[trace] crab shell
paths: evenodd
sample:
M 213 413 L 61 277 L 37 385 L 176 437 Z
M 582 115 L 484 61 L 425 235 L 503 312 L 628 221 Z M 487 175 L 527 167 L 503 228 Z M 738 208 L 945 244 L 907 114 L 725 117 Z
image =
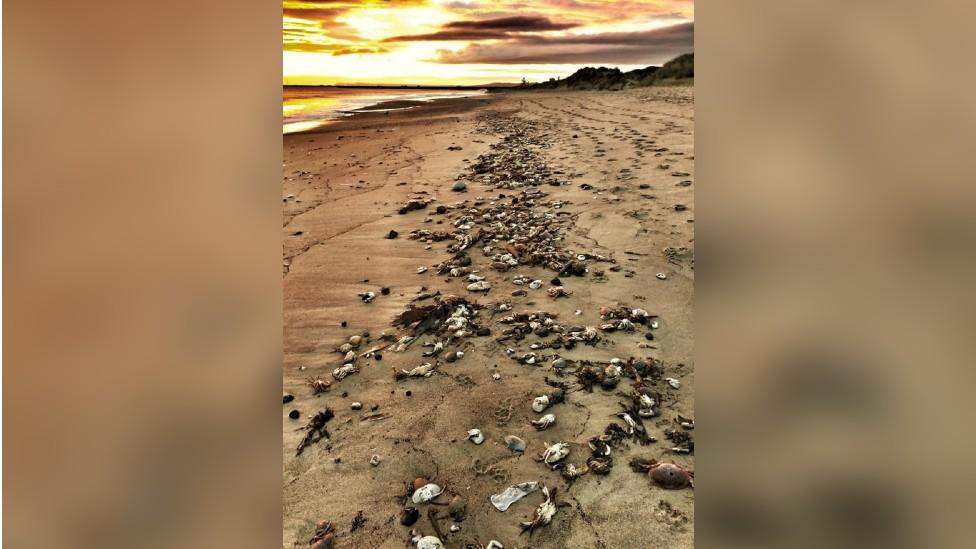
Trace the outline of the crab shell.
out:
M 559 442 L 552 445 L 546 445 L 546 449 L 542 456 L 542 461 L 550 465 L 557 463 L 566 457 L 570 451 L 569 445 L 563 442 Z
M 597 474 L 604 475 L 609 474 L 612 467 L 612 458 L 608 457 L 598 457 L 594 456 L 588 459 L 587 464 L 590 470 Z
M 685 468 L 673 463 L 658 463 L 651 467 L 648 474 L 652 482 L 665 489 L 681 489 L 693 485 L 694 473 Z

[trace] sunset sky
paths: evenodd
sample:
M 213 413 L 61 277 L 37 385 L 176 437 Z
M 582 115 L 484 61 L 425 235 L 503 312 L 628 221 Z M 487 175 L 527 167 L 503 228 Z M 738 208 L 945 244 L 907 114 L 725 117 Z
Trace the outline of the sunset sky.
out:
M 693 51 L 693 0 L 324 0 L 283 1 L 283 83 L 288 84 L 334 84 L 371 83 L 382 84 L 473 85 L 500 82 L 537 81 L 566 76 L 581 66 L 614 66 L 626 70 L 660 64 L 680 54 Z

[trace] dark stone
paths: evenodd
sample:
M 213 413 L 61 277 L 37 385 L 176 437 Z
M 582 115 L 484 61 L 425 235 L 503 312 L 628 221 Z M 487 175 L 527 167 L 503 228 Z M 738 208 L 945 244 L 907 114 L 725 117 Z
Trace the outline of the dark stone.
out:
M 385 287 L 381 289 L 381 294 L 384 295 L 389 295 L 390 293 L 390 288 L 386 287 Z
M 554 277 L 550 282 L 551 285 L 556 286 L 561 286 L 563 285 L 561 280 L 557 277 Z
M 347 321 L 342 321 L 340 326 L 344 328 L 347 327 Z
M 394 230 L 390 230 L 387 236 L 388 239 L 393 239 L 397 238 L 399 233 L 398 232 Z
M 406 396 L 408 397 L 412 396 L 412 391 L 408 390 L 405 393 Z
M 435 210 L 437 214 L 443 214 L 447 212 L 447 208 L 443 205 L 439 205 Z
M 283 403 L 288 403 L 294 400 L 294 396 L 292 394 L 288 393 L 284 393 L 283 396 Z
M 289 418 L 295 420 L 293 419 L 297 419 L 300 417 L 300 413 L 296 408 L 295 410 L 291 410 L 289 413 Z
M 373 358 L 378 361 L 381 361 L 382 359 L 382 354 L 378 352 L 377 352 L 373 354 Z
M 654 339 L 654 337 L 652 332 L 645 332 L 644 336 L 646 340 L 653 341 Z

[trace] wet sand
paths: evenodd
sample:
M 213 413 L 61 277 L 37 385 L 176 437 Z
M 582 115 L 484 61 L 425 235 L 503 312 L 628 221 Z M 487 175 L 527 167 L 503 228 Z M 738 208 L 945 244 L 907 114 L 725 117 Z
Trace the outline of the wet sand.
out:
M 677 429 L 676 416 L 694 417 L 693 300 L 693 90 L 689 86 L 622 91 L 510 93 L 441 101 L 403 111 L 362 113 L 314 132 L 284 136 L 283 193 L 284 390 L 296 398 L 283 406 L 283 548 L 306 545 L 320 519 L 336 525 L 336 547 L 407 548 L 411 530 L 398 522 L 408 483 L 421 476 L 468 500 L 465 521 L 437 520 L 447 548 L 501 541 L 505 547 L 692 547 L 694 490 L 663 490 L 627 466 L 636 455 L 694 467 L 694 455 L 673 453 L 664 430 Z M 613 415 L 628 401 L 632 380 L 625 377 L 615 389 L 579 390 L 571 371 L 559 378 L 548 366 L 528 366 L 511 359 L 496 338 L 505 327 L 483 310 L 492 336 L 464 338 L 447 349 L 466 353 L 460 361 L 440 364 L 435 376 L 394 381 L 391 368 L 411 369 L 433 359 L 422 357 L 424 337 L 403 353 L 382 352 L 382 360 L 359 358 L 360 371 L 337 382 L 331 374 L 343 361 L 335 349 L 355 334 L 370 334 L 359 352 L 383 343 L 381 334 L 404 334 L 390 322 L 408 307 L 423 287 L 490 306 L 510 302 L 514 312 L 545 310 L 566 323 L 600 327 L 600 307 L 622 305 L 641 308 L 660 317 L 652 342 L 638 332 L 602 333 L 602 342 L 555 353 L 571 360 L 658 359 L 666 376 L 680 380 L 679 390 L 660 383 L 661 416 L 643 420 L 655 442 L 645 446 L 628 440 L 613 449 L 613 468 L 608 475 L 587 474 L 571 483 L 533 459 L 549 443 L 564 441 L 572 448 L 566 460 L 582 467 L 591 453 L 586 441 L 620 420 Z M 468 250 L 474 267 L 493 287 L 484 297 L 466 291 L 467 279 L 435 274 L 433 266 L 450 258 L 447 241 L 426 243 L 408 238 L 412 230 L 453 231 L 453 222 L 481 196 L 488 201 L 523 189 L 495 189 L 466 171 L 511 129 L 526 130 L 527 144 L 564 185 L 539 187 L 550 201 L 563 201 L 562 247 L 613 259 L 615 263 L 589 263 L 586 277 L 560 277 L 572 296 L 553 300 L 545 294 L 556 272 L 537 265 L 501 272 L 490 269 L 479 244 Z M 488 496 L 525 480 L 557 487 L 560 506 L 551 524 L 521 535 L 518 522 L 530 519 L 543 495 L 533 493 L 503 513 L 490 506 Z M 545 377 L 572 385 L 565 402 L 546 410 L 558 416 L 555 426 L 538 433 L 528 422 L 540 416 L 529 408 L 532 398 L 550 389 Z M 330 437 L 294 455 L 308 416 L 328 407 L 336 413 L 327 426 Z M 446 517 L 447 507 L 420 504 L 421 519 L 412 527 L 429 536 L 435 533 L 426 512 L 430 507 Z M 514 434 L 529 442 L 524 456 L 511 453 L 502 440 Z M 411 196 L 434 199 L 426 209 L 397 214 Z M 330 390 L 314 397 L 305 380 L 315 376 L 333 382 Z M 535 291 L 511 283 L 517 274 L 546 282 Z M 487 441 L 476 446 L 464 438 L 470 428 L 481 428 Z M 468 183 L 466 193 L 450 191 L 459 175 Z M 530 337 L 516 345 L 521 354 L 538 338 Z M 356 294 L 370 290 L 377 296 L 364 304 Z M 359 510 L 366 525 L 349 532 Z M 434 208 L 466 202 L 439 215 Z M 362 420 L 374 414 L 389 414 L 385 420 Z M 368 463 L 373 454 L 381 457 L 378 467 Z M 291 410 L 299 410 L 301 419 L 288 419 Z M 363 410 L 351 410 L 353 401 L 363 402 Z M 517 289 L 526 289 L 525 297 L 510 296 Z

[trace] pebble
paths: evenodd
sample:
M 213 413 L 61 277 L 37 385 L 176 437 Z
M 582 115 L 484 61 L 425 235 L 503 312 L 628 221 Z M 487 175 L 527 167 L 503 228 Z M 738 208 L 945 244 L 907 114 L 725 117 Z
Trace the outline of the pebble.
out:
M 378 466 L 381 460 L 380 456 L 378 455 L 372 455 L 369 461 L 370 465 L 375 466 L 373 467 Z
M 505 437 L 505 442 L 508 448 L 513 451 L 519 453 L 524 452 L 527 446 L 526 442 L 520 438 L 514 435 L 510 435 Z
M 398 237 L 399 233 L 395 230 L 390 230 L 387 236 L 388 239 L 394 239 Z
M 356 401 L 351 404 L 351 409 L 356 410 L 360 410 L 363 408 L 363 404 L 360 402 Z
M 283 396 L 283 404 L 289 403 L 290 402 L 294 400 L 294 395 L 293 395 L 289 393 L 284 393 Z
M 665 280 L 667 277 L 667 275 L 666 274 L 662 272 L 663 273 L 658 273 L 657 272 L 656 277 L 661 280 Z
M 296 410 L 291 410 L 289 413 L 289 418 L 295 420 L 293 419 L 298 419 L 300 416 L 299 410 L 295 409 Z
M 457 192 L 461 192 L 466 190 L 466 182 L 462 180 L 458 180 L 460 181 L 455 182 L 452 188 L 453 191 Z

